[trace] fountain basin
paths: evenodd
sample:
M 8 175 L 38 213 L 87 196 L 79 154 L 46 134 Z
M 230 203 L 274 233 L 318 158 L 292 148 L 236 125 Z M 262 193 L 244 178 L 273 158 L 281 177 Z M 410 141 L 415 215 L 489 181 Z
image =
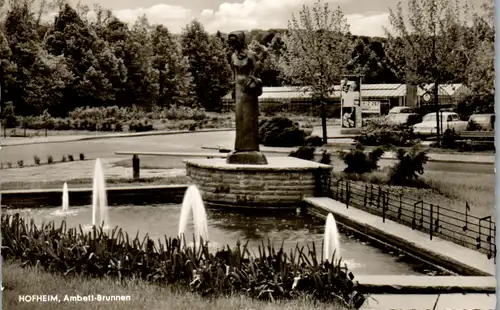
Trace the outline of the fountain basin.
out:
M 155 204 L 167 202 L 176 203 L 181 203 L 188 185 L 144 185 L 142 186 L 130 186 L 110 187 L 106 188 L 108 204 L 112 205 L 135 204 L 133 205 Z M 9 208 L 42 208 L 46 207 L 50 208 L 56 205 L 60 204 L 62 191 L 58 189 L 34 189 L 32 190 L 14 190 L 2 191 L 1 196 L 2 207 Z M 84 206 L 89 204 L 92 200 L 93 188 L 70 188 L 68 193 L 71 206 Z
M 206 204 L 227 206 L 231 208 L 295 208 L 302 203 L 304 197 L 316 196 L 328 186 L 320 181 L 332 174 L 332 166 L 291 157 L 269 157 L 267 165 L 250 165 L 228 164 L 225 159 L 185 159 L 187 176 L 191 178 L 192 182 L 198 186 L 203 195 L 203 199 Z
M 206 208 L 209 237 L 209 247 L 214 251 L 225 245 L 235 246 L 237 239 L 244 243 L 248 241 L 249 250 L 254 256 L 258 256 L 258 246 L 263 243 L 267 246 L 269 239 L 278 249 L 283 242 L 284 250 L 288 253 L 298 245 L 306 249 L 314 242 L 320 258 L 325 229 L 324 220 L 306 214 L 297 215 L 292 212 L 270 211 L 257 212 L 253 211 L 233 213 L 226 210 Z M 395 252 L 389 252 L 385 249 L 373 246 L 367 241 L 360 239 L 346 231 L 340 230 L 340 250 L 343 260 L 355 275 L 409 275 L 440 274 L 431 267 Z M 109 206 L 109 232 L 117 225 L 130 235 L 128 236 L 133 239 L 137 234 L 141 242 L 146 234 L 154 241 L 164 241 L 164 237 L 175 237 L 178 233 L 178 225 L 182 210 L 182 206 L 178 204 L 161 204 L 137 207 L 133 205 Z M 17 209 L 11 209 L 3 211 L 9 214 L 19 213 L 21 217 L 34 220 L 38 227 L 44 222 L 54 221 L 57 228 L 63 219 L 67 222 L 67 228 L 77 228 L 82 224 L 82 229 L 86 231 L 91 228 L 92 206 L 88 205 L 79 207 L 70 207 L 70 212 L 66 214 L 61 213 L 59 206 L 49 208 Z M 192 243 L 195 230 L 194 222 L 190 220 L 187 224 L 184 232 L 187 243 Z

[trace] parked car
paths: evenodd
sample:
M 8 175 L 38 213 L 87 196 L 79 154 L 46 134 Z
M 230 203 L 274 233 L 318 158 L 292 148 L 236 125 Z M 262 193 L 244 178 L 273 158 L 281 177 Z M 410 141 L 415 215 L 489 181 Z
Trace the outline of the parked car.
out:
M 453 112 L 440 112 L 440 116 L 441 132 L 444 132 L 448 129 L 455 131 L 455 133 L 459 133 L 465 131 L 467 127 L 468 121 L 461 121 L 457 113 Z M 432 136 L 437 134 L 437 128 L 436 113 L 427 113 L 423 118 L 422 122 L 414 125 L 413 126 L 414 133 L 420 136 Z
M 391 114 L 387 115 L 386 119 L 389 124 L 398 125 L 404 125 L 411 126 L 418 123 L 422 121 L 422 117 L 419 114 L 415 113 L 402 113 L 400 114 Z
M 471 115 L 468 122 L 467 129 L 469 131 L 493 131 L 494 129 L 495 118 L 495 114 L 474 114 L 472 115 Z
M 401 106 L 396 106 L 398 107 L 394 107 L 389 110 L 388 114 L 395 114 L 410 113 L 414 113 L 414 112 L 413 108 Z

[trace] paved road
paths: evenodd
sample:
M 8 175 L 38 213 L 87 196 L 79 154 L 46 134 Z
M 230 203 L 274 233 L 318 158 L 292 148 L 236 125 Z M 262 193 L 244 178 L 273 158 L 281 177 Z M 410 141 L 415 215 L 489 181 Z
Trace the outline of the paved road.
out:
M 200 152 L 202 146 L 232 145 L 235 137 L 235 132 L 213 132 L 211 133 L 195 133 L 176 135 L 115 138 L 106 139 L 68 142 L 46 143 L 28 145 L 8 146 L 3 146 L 0 152 L 0 161 L 4 163 L 11 162 L 15 167 L 18 160 L 23 160 L 26 165 L 32 165 L 34 155 L 39 156 L 43 162 L 47 162 L 47 156 L 52 155 L 55 161 L 60 161 L 63 155 L 72 154 L 77 160 L 79 153 L 84 153 L 86 158 L 105 158 L 116 157 L 114 151 L 138 151 L 177 152 Z M 473 172 L 487 174 L 493 174 L 494 165 L 474 164 L 437 163 L 433 162 L 427 164 L 426 169 L 438 171 Z M 394 160 L 380 160 L 380 166 L 383 167 L 392 164 Z

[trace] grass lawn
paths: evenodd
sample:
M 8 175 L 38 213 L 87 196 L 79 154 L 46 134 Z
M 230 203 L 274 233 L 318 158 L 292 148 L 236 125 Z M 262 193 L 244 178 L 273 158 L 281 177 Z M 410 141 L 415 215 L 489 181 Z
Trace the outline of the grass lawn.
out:
M 415 187 L 390 186 L 393 191 L 402 191 L 405 197 L 423 201 L 461 212 L 465 212 L 466 201 L 471 208 L 470 214 L 479 217 L 490 216 L 494 216 L 495 212 L 495 174 L 482 174 L 459 172 L 435 171 L 427 171 L 421 176 L 420 180 Z M 377 171 L 366 174 L 354 179 L 355 180 L 367 183 L 385 185 L 388 180 L 388 167 Z
M 316 303 L 304 299 L 293 301 L 282 301 L 274 303 L 257 301 L 241 296 L 234 296 L 211 299 L 207 299 L 195 294 L 169 288 L 164 288 L 141 281 L 131 281 L 127 283 L 121 283 L 115 280 L 105 279 L 86 279 L 75 277 L 64 277 L 31 268 L 21 268 L 17 263 L 5 262 L 2 267 L 4 289 L 3 294 L 3 309 L 29 310 L 34 309 L 41 310 L 64 309 L 80 310 L 95 309 L 116 310 L 120 309 L 129 310 L 137 310 L 141 309 L 154 310 L 158 309 L 173 310 L 255 310 L 335 310 L 346 309 L 332 304 Z M 65 296 L 85 296 L 97 294 L 111 296 L 131 296 L 129 301 L 86 302 L 64 301 Z M 60 302 L 29 302 L 19 303 L 19 297 L 23 295 L 58 295 Z

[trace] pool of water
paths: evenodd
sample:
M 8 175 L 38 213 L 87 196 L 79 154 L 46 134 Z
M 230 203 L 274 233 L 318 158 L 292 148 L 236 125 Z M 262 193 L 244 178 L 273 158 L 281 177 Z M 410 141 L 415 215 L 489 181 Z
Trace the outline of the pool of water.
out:
M 321 246 L 324 230 L 324 221 L 311 216 L 272 212 L 266 213 L 257 213 L 237 214 L 208 208 L 207 212 L 209 236 L 210 242 L 217 244 L 234 246 L 239 239 L 242 243 L 248 241 L 250 249 L 258 253 L 257 248 L 264 239 L 266 246 L 268 238 L 278 248 L 284 241 L 284 248 L 288 251 L 298 245 L 311 245 L 314 241 L 317 250 L 321 250 Z M 340 235 L 341 249 L 341 256 L 348 266 L 355 274 L 374 275 L 406 275 L 435 274 L 435 270 L 403 255 L 376 247 L 345 232 L 341 231 Z M 164 240 L 164 236 L 175 237 L 178 231 L 178 225 L 181 209 L 180 205 L 165 204 L 149 206 L 119 206 L 109 207 L 109 216 L 110 226 L 119 226 L 133 238 L 138 234 L 143 237 L 146 233 L 154 240 Z M 54 221 L 58 226 L 64 218 L 68 227 L 90 227 L 92 216 L 92 210 L 89 206 L 71 208 L 68 214 L 62 214 L 60 207 L 56 208 L 26 209 L 16 209 L 5 211 L 9 213 L 18 213 L 25 218 L 33 218 L 37 226 L 43 222 Z M 186 236 L 191 242 L 193 228 L 190 222 L 186 231 Z

